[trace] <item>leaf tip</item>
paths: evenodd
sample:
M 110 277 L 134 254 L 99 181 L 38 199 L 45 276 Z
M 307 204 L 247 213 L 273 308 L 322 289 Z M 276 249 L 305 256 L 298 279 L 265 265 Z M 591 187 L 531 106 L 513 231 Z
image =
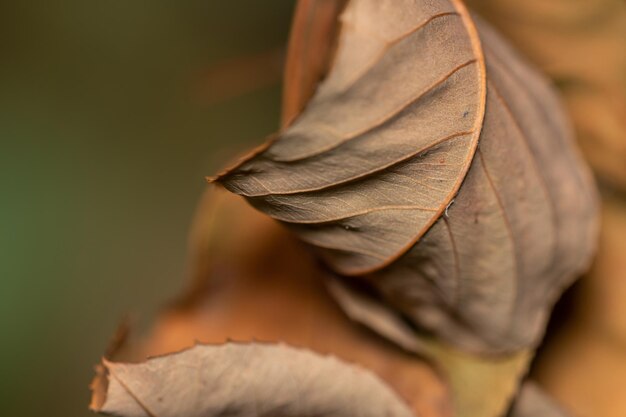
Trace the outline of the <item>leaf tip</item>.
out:
M 205 180 L 208 184 L 212 184 L 219 183 L 220 176 L 218 173 L 217 175 L 209 176 L 205 176 Z
M 219 184 L 225 186 L 228 182 L 228 177 L 241 170 L 242 166 L 265 152 L 277 139 L 280 136 L 281 132 L 277 132 L 270 135 L 265 142 L 259 145 L 238 158 L 234 160 L 234 162 L 213 176 L 206 176 L 205 179 L 209 184 Z
M 89 406 L 89 410 L 96 412 L 101 412 L 106 402 L 109 383 L 109 373 L 106 359 L 104 357 L 101 363 L 95 366 L 95 372 L 96 374 L 89 385 L 89 388 L 91 392 L 91 400 Z

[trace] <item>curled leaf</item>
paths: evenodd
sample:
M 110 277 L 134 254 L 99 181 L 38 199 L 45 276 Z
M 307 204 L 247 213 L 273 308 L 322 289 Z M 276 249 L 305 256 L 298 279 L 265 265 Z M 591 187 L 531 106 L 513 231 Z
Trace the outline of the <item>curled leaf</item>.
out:
M 486 24 L 478 22 L 487 63 L 488 85 L 486 114 L 478 151 L 462 188 L 447 212 L 406 255 L 390 267 L 368 277 L 388 301 L 417 324 L 431 330 L 450 342 L 474 351 L 507 352 L 536 345 L 541 338 L 553 304 L 567 286 L 587 268 L 596 245 L 597 209 L 595 189 L 585 166 L 573 146 L 567 122 L 554 94 L 545 81 L 535 72 Z
M 352 293 L 339 282 L 332 280 L 329 284 L 329 289 L 351 319 L 367 326 L 379 334 L 407 350 L 428 357 L 443 374 L 450 387 L 455 417 L 499 417 L 506 411 L 517 392 L 521 381 L 526 372 L 532 356 L 532 352 L 524 350 L 508 355 L 495 358 L 467 353 L 427 335 L 417 338 L 414 330 L 390 309 L 363 294 Z
M 103 361 L 95 398 L 92 408 L 97 411 L 124 417 L 156 417 L 281 416 L 285 417 L 316 416 L 410 417 L 414 414 L 388 387 L 369 371 L 345 363 L 333 357 L 324 357 L 311 352 L 277 344 L 241 344 L 229 343 L 222 345 L 199 345 L 184 351 L 150 359 L 143 363 L 131 364 Z
M 149 331 L 144 334 L 131 333 L 125 338 L 118 337 L 113 349 L 109 349 L 106 358 L 112 362 L 144 362 L 148 357 L 161 356 L 190 348 L 198 342 L 215 345 L 227 343 L 232 340 L 247 343 L 255 342 L 282 343 L 309 350 L 323 356 L 332 355 L 343 361 L 368 369 L 392 388 L 419 417 L 452 417 L 452 408 L 448 389 L 442 378 L 425 358 L 409 353 L 349 319 L 324 288 L 326 273 L 306 248 L 275 221 L 250 207 L 244 200 L 220 188 L 210 186 L 201 202 L 192 229 L 190 271 L 192 275 L 191 287 L 155 317 Z M 171 389 L 165 385 L 161 388 L 165 391 Z
M 594 247 L 596 211 L 595 190 L 586 169 L 573 147 L 569 128 L 554 93 L 542 79 L 484 23 L 480 23 L 480 42 L 472 20 L 460 3 L 447 1 L 390 1 L 352 0 L 344 11 L 337 52 L 329 73 L 300 117 L 272 141 L 217 178 L 228 190 L 244 196 L 253 206 L 288 225 L 303 241 L 308 242 L 337 274 L 364 276 L 357 288 L 364 283 L 411 322 L 434 333 L 453 344 L 477 352 L 504 353 L 534 346 L 541 337 L 551 306 L 565 287 L 587 266 Z
M 360 274 L 378 269 L 393 262 L 414 244 L 443 212 L 459 188 L 473 158 L 484 113 L 485 79 L 480 46 L 464 9 L 447 1 L 421 2 L 390 2 L 352 1 L 342 16 L 343 26 L 333 67 L 302 115 L 270 145 L 218 179 L 230 190 L 247 197 L 254 206 L 291 226 L 303 240 L 316 246 L 324 258 L 342 274 Z

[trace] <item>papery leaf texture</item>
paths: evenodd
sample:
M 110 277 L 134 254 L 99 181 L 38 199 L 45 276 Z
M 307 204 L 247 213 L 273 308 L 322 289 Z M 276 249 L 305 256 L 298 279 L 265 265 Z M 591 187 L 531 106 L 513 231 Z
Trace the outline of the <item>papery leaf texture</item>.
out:
M 342 273 L 360 274 L 372 271 L 389 264 L 414 244 L 443 211 L 458 189 L 475 151 L 484 110 L 484 66 L 476 36 L 471 36 L 462 14 L 448 1 L 416 2 L 410 7 L 395 2 L 351 1 L 342 17 L 343 27 L 333 67 L 304 112 L 271 146 L 219 179 L 230 190 L 246 196 L 253 205 L 280 220 L 290 223 L 302 239 L 318 247 L 326 260 Z
M 364 417 L 410 417 L 414 415 L 407 406 L 394 392 L 372 373 L 329 356 L 322 356 L 306 350 L 296 349 L 285 345 L 252 343 L 248 344 L 228 343 L 221 345 L 197 345 L 187 350 L 149 359 L 145 362 L 132 364 L 103 361 L 100 378 L 95 385 L 98 392 L 91 407 L 97 411 L 123 417 L 172 417 L 265 416 L 298 417 L 302 416 L 345 417 L 357 415 Z
M 253 206 L 287 225 L 304 241 L 310 244 L 337 275 L 357 276 L 412 323 L 472 352 L 504 353 L 535 345 L 542 335 L 550 308 L 563 289 L 587 267 L 595 245 L 597 208 L 595 189 L 588 171 L 573 145 L 570 129 L 556 97 L 546 81 L 526 64 L 486 23 L 479 22 L 480 39 L 474 21 L 460 2 L 444 0 L 402 1 L 351 0 L 342 15 L 338 44 L 331 69 L 300 116 L 263 146 L 214 179 L 231 191 L 244 196 Z
M 596 246 L 597 224 L 597 197 L 590 174 L 574 147 L 569 126 L 557 99 L 547 82 L 535 72 L 484 22 L 477 21 L 487 61 L 488 87 L 486 113 L 478 151 L 462 188 L 447 212 L 405 256 L 389 268 L 375 273 L 370 279 L 392 303 L 417 324 L 436 332 L 446 339 L 474 351 L 507 352 L 534 345 L 540 341 L 552 307 L 565 288 L 588 267 Z
M 422 356 L 415 355 L 384 339 L 348 318 L 327 291 L 325 284 L 328 275 L 305 245 L 281 225 L 249 206 L 244 200 L 220 187 L 209 187 L 202 198 L 192 225 L 189 266 L 190 284 L 182 293 L 165 305 L 145 332 L 129 327 L 127 331 L 118 333 L 105 356 L 109 362 L 144 362 L 146 358 L 165 355 L 192 347 L 197 343 L 216 345 L 235 340 L 239 343 L 250 343 L 259 340 L 307 349 L 320 355 L 332 355 L 342 361 L 367 369 L 387 384 L 419 417 L 452 417 L 453 413 L 449 389 L 442 375 Z M 98 388 L 99 377 L 93 385 L 93 405 L 99 402 L 103 390 Z M 165 391 L 171 389 L 165 385 L 161 388 Z
M 446 349 L 434 358 L 437 367 L 428 364 L 422 355 L 412 355 L 411 350 L 425 352 L 425 343 L 416 339 L 408 326 L 404 335 L 389 334 L 380 328 L 373 329 L 396 343 L 387 343 L 374 333 L 350 321 L 362 322 L 362 314 L 375 314 L 380 322 L 384 314 L 378 311 L 379 305 L 357 304 L 368 308 L 360 312 L 345 308 L 350 318 L 344 315 L 324 288 L 324 273 L 303 245 L 299 245 L 290 234 L 274 221 L 251 208 L 241 199 L 220 189 L 210 187 L 202 200 L 192 229 L 191 286 L 158 314 L 149 332 L 139 337 L 127 328 L 117 336 L 107 352 L 107 362 L 141 362 L 150 357 L 166 355 L 186 349 L 200 341 L 214 345 L 227 343 L 230 338 L 240 342 L 258 340 L 280 342 L 308 349 L 321 355 L 332 354 L 342 361 L 356 364 L 370 371 L 386 383 L 420 417 L 478 416 L 497 415 L 492 410 L 503 410 L 514 393 L 519 376 L 517 358 L 479 358 Z M 108 378 L 102 364 L 97 367 L 100 374 L 92 384 L 92 409 L 102 409 Z M 177 388 L 164 379 L 150 382 L 166 393 Z M 329 285 L 337 299 L 341 298 L 337 280 L 330 280 Z M 528 402 L 516 401 L 514 409 L 521 407 Z M 394 315 L 389 315 L 389 320 L 398 320 Z M 302 394 L 313 395 L 313 391 Z
M 389 308 L 364 294 L 350 291 L 337 280 L 329 281 L 328 288 L 349 317 L 355 322 L 360 323 L 409 352 L 428 358 L 446 379 L 451 395 L 451 403 L 455 417 L 500 417 L 510 408 L 512 400 L 516 397 L 527 371 L 534 352 L 530 349 L 520 350 L 511 354 L 496 356 L 469 353 L 461 349 L 430 336 L 422 334 L 417 337 L 411 326 Z

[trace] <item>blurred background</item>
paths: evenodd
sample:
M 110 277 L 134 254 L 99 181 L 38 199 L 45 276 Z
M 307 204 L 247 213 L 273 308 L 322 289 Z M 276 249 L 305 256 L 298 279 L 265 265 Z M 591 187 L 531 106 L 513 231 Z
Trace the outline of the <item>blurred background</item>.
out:
M 287 38 L 293 0 L 167 1 L 105 1 L 66 0 L 61 2 L 37 1 L 2 2 L 0 10 L 0 362 L 0 414 L 7 416 L 86 416 L 92 370 L 120 319 L 127 313 L 148 318 L 184 286 L 187 234 L 194 208 L 206 184 L 203 178 L 251 143 L 258 143 L 278 126 L 282 49 Z
M 0 416 L 93 416 L 87 409 L 92 371 L 120 320 L 128 313 L 145 322 L 185 286 L 187 235 L 195 207 L 206 184 L 204 179 L 242 150 L 260 142 L 278 126 L 282 61 L 294 0 L 85 1 L 81 0 L 47 1 L 0 1 L 0 330 Z M 626 3 L 622 0 L 468 0 L 469 4 L 491 21 L 558 85 L 575 124 L 582 149 L 603 184 L 603 228 L 598 259 L 573 296 L 565 329 L 550 338 L 534 374 L 553 396 L 580 415 L 623 416 L 626 405 L 623 388 L 626 384 L 625 304 L 626 290 L 626 145 Z

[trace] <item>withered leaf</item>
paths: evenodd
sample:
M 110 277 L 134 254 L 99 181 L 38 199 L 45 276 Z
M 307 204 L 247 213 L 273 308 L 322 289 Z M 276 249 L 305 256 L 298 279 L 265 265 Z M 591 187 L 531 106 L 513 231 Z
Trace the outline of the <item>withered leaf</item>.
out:
M 144 417 L 281 416 L 285 417 L 316 416 L 410 417 L 414 414 L 390 389 L 373 374 L 365 369 L 347 364 L 333 357 L 321 356 L 309 351 L 292 348 L 281 344 L 246 344 L 229 343 L 221 345 L 199 345 L 184 351 L 150 359 L 143 363 L 129 364 L 103 361 L 98 388 L 100 392 L 92 407 L 98 411 L 124 417 Z
M 327 219 L 322 223 L 337 224 L 325 229 L 326 226 L 311 228 L 335 233 L 333 227 L 339 225 L 339 236 L 345 232 L 360 232 L 356 239 L 343 238 L 344 242 L 363 241 L 375 251 L 371 253 L 344 252 L 345 248 L 318 248 L 325 260 L 338 271 L 346 274 L 360 274 L 368 269 L 367 281 L 378 290 L 378 301 L 393 307 L 390 313 L 393 322 L 399 322 L 399 311 L 413 323 L 431 330 L 458 345 L 479 351 L 500 352 L 514 349 L 517 352 L 495 358 L 475 356 L 440 343 L 436 348 L 431 347 L 436 339 L 426 338 L 418 342 L 413 328 L 403 323 L 406 332 L 398 339 L 398 326 L 388 328 L 395 336 L 382 333 L 392 340 L 404 340 L 408 346 L 418 344 L 414 349 L 406 349 L 421 352 L 430 351 L 452 386 L 457 417 L 499 416 L 508 405 L 532 353 L 515 345 L 519 342 L 514 338 L 514 343 L 503 344 L 501 338 L 509 337 L 508 333 L 525 332 L 517 327 L 516 314 L 525 315 L 524 308 L 536 307 L 545 315 L 551 301 L 578 266 L 567 262 L 559 275 L 546 265 L 543 270 L 551 271 L 545 284 L 548 293 L 529 302 L 520 302 L 522 313 L 517 312 L 517 295 L 512 297 L 505 291 L 504 301 L 498 300 L 497 293 L 503 288 L 508 291 L 514 286 L 513 293 L 536 284 L 532 278 L 538 278 L 527 270 L 534 262 L 527 261 L 537 253 L 520 260 L 517 258 L 520 252 L 543 242 L 532 235 L 546 225 L 545 210 L 557 215 L 562 207 L 547 197 L 567 197 L 569 203 L 582 204 L 580 211 L 574 211 L 572 221 L 551 225 L 554 230 L 547 233 L 553 243 L 555 259 L 567 251 L 580 254 L 582 266 L 590 245 L 585 246 L 586 233 L 592 234 L 591 220 L 593 208 L 589 209 L 589 192 L 584 173 L 578 172 L 576 157 L 572 155 L 567 140 L 548 150 L 556 152 L 556 169 L 536 169 L 540 173 L 546 171 L 555 177 L 571 174 L 574 178 L 561 195 L 545 185 L 544 195 L 551 205 L 549 210 L 539 204 L 540 212 L 544 213 L 536 223 L 531 219 L 520 220 L 525 209 L 534 208 L 540 198 L 534 192 L 519 193 L 524 186 L 535 189 L 538 183 L 526 178 L 527 173 L 520 171 L 521 184 L 516 184 L 515 191 L 501 196 L 498 181 L 490 177 L 489 162 L 502 156 L 514 170 L 525 163 L 529 156 L 511 144 L 511 121 L 502 116 L 502 112 L 515 120 L 523 136 L 523 125 L 530 129 L 530 159 L 541 165 L 552 159 L 535 156 L 534 140 L 542 140 L 550 135 L 541 132 L 554 116 L 552 137 L 567 136 L 563 133 L 563 123 L 556 111 L 549 92 L 545 94 L 545 87 L 540 80 L 535 84 L 534 75 L 528 75 L 523 68 L 516 73 L 517 57 L 507 55 L 507 46 L 502 46 L 503 70 L 496 68 L 493 73 L 500 74 L 500 79 L 491 75 L 494 55 L 497 59 L 499 46 L 487 29 L 481 34 L 485 43 L 494 43 L 484 48 L 489 76 L 486 102 L 484 98 L 486 87 L 482 76 L 485 69 L 482 57 L 483 52 L 467 13 L 455 3 L 423 1 L 416 9 L 404 8 L 400 21 L 406 17 L 409 20 L 417 16 L 422 20 L 414 28 L 401 34 L 402 40 L 395 42 L 385 35 L 400 33 L 406 29 L 395 21 L 391 26 L 385 19 L 379 19 L 399 4 L 390 2 L 353 1 L 344 18 L 343 50 L 340 47 L 332 72 L 336 78 L 328 78 L 301 118 L 293 126 L 301 125 L 298 131 L 294 126 L 280 134 L 277 141 L 253 155 L 243 166 L 229 175 L 238 176 L 242 184 L 250 173 L 252 179 L 263 170 L 283 169 L 289 175 L 275 182 L 289 190 L 291 180 L 306 185 L 311 178 L 305 178 L 311 173 L 330 175 L 312 181 L 330 181 L 319 189 L 280 193 L 276 195 L 259 195 L 250 198 L 257 206 L 280 219 L 286 211 L 288 220 L 281 218 L 304 237 L 311 234 L 306 219 L 319 220 L 315 211 L 328 205 L 325 215 L 336 215 L 337 208 L 342 208 L 341 198 L 347 198 L 348 203 L 356 199 L 361 202 L 368 215 L 370 210 L 368 204 L 379 204 L 381 211 L 389 209 L 385 198 L 392 202 L 400 187 L 386 196 L 376 195 L 376 192 L 388 192 L 387 186 L 375 187 L 376 181 L 369 180 L 391 173 L 386 179 L 393 179 L 393 184 L 408 173 L 411 187 L 403 187 L 418 194 L 421 189 L 422 196 L 399 201 L 410 205 L 430 195 L 435 201 L 431 219 L 406 222 L 407 216 L 381 216 L 372 224 L 368 219 L 364 224 L 370 228 L 357 229 L 351 223 L 343 224 L 344 219 Z M 200 346 L 178 354 L 163 356 L 142 364 L 123 364 L 106 360 L 100 370 L 103 374 L 96 385 L 94 409 L 123 415 L 302 415 L 303 412 L 317 415 L 354 415 L 360 411 L 354 405 L 367 406 L 368 415 L 381 415 L 392 407 L 392 415 L 411 415 L 408 407 L 394 396 L 393 392 L 368 372 L 341 363 L 331 358 L 332 366 L 328 364 L 329 359 L 282 346 L 260 345 L 276 352 L 258 354 L 259 345 L 228 344 L 219 346 Z M 423 364 L 414 355 L 399 355 L 395 347 L 388 344 L 380 350 L 380 340 L 364 338 L 356 331 L 355 326 L 346 325 L 343 317 L 324 304 L 323 295 L 315 303 L 307 286 L 296 291 L 306 295 L 304 298 L 290 297 L 291 302 L 284 305 L 280 301 L 280 293 L 276 297 L 261 297 L 260 303 L 273 308 L 251 308 L 251 301 L 259 297 L 256 289 L 269 287 L 265 278 L 278 273 L 274 270 L 262 279 L 257 279 L 257 284 L 243 283 L 233 278 L 233 270 L 229 266 L 204 260 L 196 265 L 195 278 L 208 274 L 220 276 L 221 282 L 209 282 L 197 278 L 194 284 L 194 294 L 200 298 L 186 300 L 187 305 L 173 311 L 178 319 L 173 326 L 171 321 L 161 328 L 150 347 L 186 343 L 186 340 L 196 334 L 204 338 L 217 337 L 220 331 L 232 332 L 240 335 L 263 334 L 283 341 L 291 338 L 321 351 L 337 351 L 339 357 L 363 364 L 384 380 L 409 402 L 414 410 L 419 408 L 419 400 L 414 400 L 419 390 L 419 384 L 424 374 L 418 371 Z M 345 145 L 351 141 L 369 143 L 362 138 L 369 135 L 388 141 L 390 146 L 407 133 L 421 135 L 422 131 L 433 132 L 436 128 L 450 127 L 459 121 L 452 104 L 445 104 L 442 114 L 430 108 L 440 103 L 448 91 L 477 113 L 464 112 L 462 118 L 471 118 L 478 128 L 469 132 L 466 146 L 454 145 L 452 138 L 435 145 L 426 141 L 425 154 L 422 151 L 406 159 L 402 155 L 392 157 L 401 162 L 386 167 L 372 167 L 372 172 L 363 172 L 363 168 L 352 166 L 359 179 L 345 178 L 333 184 L 334 170 L 349 158 L 354 149 Z M 393 77 L 396 63 L 414 54 L 432 49 L 428 60 L 437 61 L 441 55 L 454 55 L 461 51 L 467 52 L 463 45 L 453 45 L 450 50 L 441 47 L 443 45 L 449 47 L 445 32 L 454 27 L 457 30 L 455 38 L 466 39 L 475 59 L 459 65 L 435 83 L 431 90 L 415 97 L 415 101 L 405 100 L 395 110 L 384 114 L 379 120 L 373 120 L 380 109 L 370 109 L 380 102 L 402 102 L 404 92 L 398 85 L 415 87 L 412 78 L 406 84 Z M 399 247 L 397 241 L 390 242 L 398 247 L 389 251 L 380 251 L 380 245 L 366 235 L 373 230 L 384 238 L 389 226 L 384 223 L 390 221 L 399 225 L 391 228 L 396 234 L 410 236 L 419 243 Z M 536 401 L 546 404 L 542 396 L 526 395 L 528 390 L 523 388 L 512 415 L 534 417 L 538 413 L 552 412 L 553 408 L 535 408 Z M 495 301 L 497 315 L 504 309 L 512 309 L 510 329 L 490 320 L 480 303 Z M 363 149 L 361 163 L 384 159 L 383 154 L 392 153 L 386 146 L 371 145 Z M 214 357 L 218 353 L 236 347 L 245 348 L 229 355 L 230 361 L 212 362 L 214 366 L 202 367 L 203 359 L 190 355 L 194 351 L 198 356 Z M 432 389 L 425 401 L 433 403 L 425 407 L 435 411 L 435 415 L 446 415 L 450 404 L 442 402 L 441 393 L 432 396 Z M 512 91 L 519 91 L 522 84 L 529 83 L 532 93 L 524 101 L 508 103 L 511 98 L 506 95 Z M 224 291 L 224 283 L 227 282 L 246 295 L 240 299 L 247 308 L 236 309 L 232 292 Z M 417 33 L 425 39 L 416 51 L 409 47 L 410 54 L 398 47 Z M 475 67 L 475 79 L 466 76 L 467 86 L 454 86 L 453 81 L 461 70 Z M 456 301 L 463 285 L 472 288 L 462 296 L 475 300 L 464 305 L 446 304 L 452 293 Z M 459 27 L 443 25 L 430 33 L 426 29 L 440 19 L 460 18 Z M 405 68 L 413 70 L 430 65 L 426 72 L 439 69 L 437 62 L 420 62 L 421 57 Z M 190 375 L 217 388 L 200 394 L 193 389 L 200 388 L 200 384 L 190 384 Z M 283 281 L 278 286 L 285 289 L 285 294 L 302 284 L 301 275 L 296 267 L 288 278 L 300 278 L 292 288 Z M 343 122 L 343 116 L 351 117 L 350 108 L 354 102 L 362 104 L 359 108 L 362 119 Z M 500 252 L 508 253 L 515 262 L 504 263 L 499 269 L 484 266 L 486 261 L 495 260 L 496 264 L 505 257 Z M 375 330 L 382 316 L 373 313 L 362 321 Z M 537 115 L 528 109 L 537 107 L 538 112 L 546 112 L 547 117 L 539 123 L 539 128 L 533 127 L 536 121 L 531 115 Z M 506 107 L 499 114 L 492 109 L 494 88 L 503 89 L 496 92 L 501 102 L 496 107 Z M 466 157 L 456 167 L 445 159 L 456 152 Z M 573 225 L 576 230 L 571 235 L 557 230 L 560 227 L 572 226 L 574 219 L 581 220 L 582 226 Z M 201 245 L 206 250 L 212 245 L 200 233 L 196 237 L 199 250 Z M 224 394 L 223 388 L 236 385 L 239 391 L 231 390 L 232 396 L 211 397 L 216 394 Z M 448 238 L 434 232 L 443 221 L 448 229 Z M 329 128 L 332 130 L 337 122 L 345 130 L 337 135 L 323 131 Z M 543 327 L 543 317 L 530 325 L 530 333 Z M 314 70 L 307 84 L 321 73 L 324 59 L 317 62 L 321 66 Z M 562 239 L 570 237 L 584 242 L 571 242 L 571 247 L 564 248 Z M 497 333 L 493 340 L 484 337 L 494 327 L 498 333 L 504 327 L 504 334 Z M 456 186 L 465 180 L 461 192 L 451 205 Z M 261 256 L 265 260 L 264 266 L 280 262 L 278 258 Z M 459 273 L 451 279 L 446 279 L 452 263 Z M 495 288 L 489 298 L 483 293 L 493 280 Z M 482 129 L 480 147 L 475 158 L 477 132 Z M 302 141 L 309 146 L 308 152 L 320 152 L 316 155 L 298 155 L 298 152 L 307 150 Z M 454 242 L 451 255 L 446 242 L 459 238 L 458 248 Z M 219 245 L 216 247 L 223 257 L 228 251 L 228 245 Z M 304 353 L 307 367 L 296 365 L 303 361 L 293 358 Z M 346 383 L 341 389 L 342 396 L 331 388 L 340 382 Z M 500 237 L 490 244 L 484 241 L 490 233 Z M 494 171 L 500 176 L 507 170 L 496 163 Z M 427 178 L 429 173 L 450 175 L 447 180 L 442 177 Z M 569 193 L 583 191 L 580 201 L 572 198 Z M 295 388 L 300 377 L 311 385 Z M 317 162 L 303 168 L 297 166 L 311 159 Z M 431 188 L 439 186 L 448 187 L 449 194 Z M 138 396 L 138 387 L 146 389 L 147 397 Z M 456 218 L 460 228 L 454 230 L 449 227 Z M 279 145 L 289 137 L 295 145 Z M 231 365 L 232 374 L 218 372 Z M 343 136 L 341 143 L 332 143 L 333 137 Z M 511 274 L 498 278 L 497 273 L 515 271 Z M 327 2 L 331 16 L 337 9 Z M 380 32 L 373 33 L 359 30 L 375 28 Z M 467 315 L 468 323 L 458 319 L 461 314 Z M 322 338 L 314 337 L 315 331 L 323 331 Z M 222 223 L 223 212 L 218 223 L 228 229 L 227 223 Z M 464 226 L 475 219 L 478 226 Z M 308 313 L 303 321 L 297 311 Z M 485 145 L 486 137 L 491 137 L 492 145 Z M 288 315 L 275 306 L 287 307 Z M 530 276 L 528 285 L 518 283 Z M 483 172 L 482 179 L 476 166 L 480 164 Z M 212 353 L 198 353 L 198 350 L 210 349 Z M 296 113 L 299 107 L 287 111 L 285 114 Z M 242 366 L 255 365 L 242 373 Z M 526 244 L 516 248 L 516 242 L 524 241 Z M 490 128 L 499 134 L 485 134 Z M 498 217 L 494 212 L 499 210 L 501 220 L 492 220 Z M 238 236 L 250 236 L 250 229 Z M 563 159 L 572 158 L 574 162 L 563 163 Z M 441 165 L 441 171 L 428 167 Z M 354 398 L 367 398 L 362 404 Z M 427 180 L 420 186 L 412 182 Z M 342 190 L 337 201 L 336 188 Z M 354 376 L 356 389 L 348 375 Z M 362 63 L 372 58 L 371 66 Z M 510 233 L 508 237 L 502 237 L 502 231 Z M 487 258 L 484 252 L 496 252 Z M 509 156 L 519 151 L 523 156 Z M 171 365 L 182 361 L 183 367 Z M 429 161 L 433 154 L 440 159 Z M 420 316 L 424 307 L 425 315 L 423 321 Z M 482 228 L 485 221 L 492 227 Z M 430 273 L 434 268 L 441 276 Z M 296 96 L 294 104 L 303 99 Z M 343 51 L 344 64 L 339 59 Z M 472 90 L 475 81 L 479 89 Z M 233 218 L 242 213 L 230 213 Z M 297 300 L 307 300 L 296 306 Z M 523 237 L 513 238 L 514 232 Z M 398 129 L 395 137 L 392 126 Z M 512 308 L 506 304 L 514 300 Z M 272 149 L 278 149 L 278 154 L 273 154 Z M 510 201 L 521 204 L 521 209 Z M 348 301 L 353 294 L 348 290 Z M 341 323 L 337 328 L 330 323 Z M 492 188 L 492 197 L 486 189 Z M 290 201 L 296 195 L 301 199 Z M 240 245 L 245 251 L 249 245 Z M 482 277 L 486 267 L 489 273 Z M 188 412 L 179 407 L 188 406 Z M 589 230 L 581 232 L 587 224 Z M 402 171 L 407 165 L 413 168 Z M 316 206 L 316 199 L 323 203 Z M 478 98 L 478 102 L 466 99 Z M 494 137 L 504 143 L 496 143 Z M 263 163 L 254 165 L 257 159 Z M 171 381 L 183 381 L 177 385 Z M 404 295 L 401 288 L 406 284 Z M 311 376 L 319 375 L 318 381 Z M 356 193 L 352 188 L 357 183 Z M 268 315 L 260 313 L 270 310 Z M 446 283 L 454 282 L 449 288 Z M 357 345 L 363 340 L 363 347 Z M 486 220 L 477 218 L 484 215 Z M 381 258 L 388 257 L 380 264 Z M 442 322 L 436 317 L 443 316 Z M 424 249 L 424 241 L 429 245 Z M 238 256 L 230 254 L 234 260 Z M 414 140 L 413 145 L 422 139 Z M 295 154 L 295 160 L 289 160 Z M 528 203 L 519 202 L 528 199 Z M 208 370 L 208 375 L 201 372 Z M 326 52 L 333 48 L 327 47 Z
M 253 205 L 275 218 L 289 223 L 302 239 L 318 247 L 326 260 L 342 273 L 358 274 L 374 270 L 392 262 L 410 247 L 442 213 L 460 186 L 475 151 L 484 110 L 485 79 L 481 51 L 465 10 L 447 1 L 421 2 L 391 2 L 351 1 L 342 17 L 343 25 L 334 65 L 301 116 L 266 149 L 256 154 L 218 179 L 230 190 L 246 196 Z
M 350 291 L 338 281 L 330 281 L 329 289 L 351 319 L 364 325 L 410 352 L 415 352 L 430 359 L 443 374 L 450 388 L 452 405 L 455 417 L 501 417 L 509 407 L 519 388 L 520 382 L 526 373 L 533 354 L 530 350 L 521 350 L 512 354 L 493 357 L 468 353 L 428 335 L 421 334 L 418 339 L 414 330 L 387 306 L 378 302 L 365 294 Z
M 472 19 L 458 2 L 438 1 L 405 2 L 352 0 L 345 10 L 334 65 L 301 116 L 275 139 L 217 178 L 228 189 L 246 197 L 253 206 L 288 225 L 301 239 L 313 245 L 322 258 L 340 275 L 361 275 L 390 304 L 418 326 L 429 330 L 455 345 L 477 352 L 503 353 L 534 346 L 542 334 L 551 305 L 573 278 L 587 266 L 594 247 L 596 211 L 595 193 L 589 174 L 573 147 L 567 123 L 555 96 L 545 81 L 525 64 L 491 29 L 480 23 L 481 47 Z
M 595 191 L 586 168 L 573 147 L 569 128 L 556 98 L 543 78 L 533 71 L 486 24 L 478 22 L 486 58 L 488 78 L 487 108 L 478 151 L 462 188 L 448 211 L 408 253 L 392 266 L 371 276 L 371 280 L 387 299 L 420 326 L 430 329 L 449 341 L 474 351 L 505 352 L 536 345 L 542 336 L 551 307 L 562 292 L 588 265 L 595 247 L 597 208 Z
M 622 0 L 525 0 L 469 0 L 468 4 L 500 30 L 527 56 L 552 78 L 562 94 L 575 125 L 578 138 L 585 155 L 600 178 L 605 182 L 626 190 L 626 75 L 626 3 Z
M 404 351 L 351 323 L 341 312 L 325 292 L 321 280 L 323 275 L 304 248 L 294 242 L 293 238 L 275 222 L 255 211 L 240 199 L 219 189 L 208 189 L 200 205 L 192 232 L 192 286 L 180 299 L 159 314 L 151 331 L 145 337 L 133 338 L 121 344 L 107 356 L 111 362 L 142 361 L 147 357 L 176 352 L 194 345 L 198 341 L 214 344 L 225 343 L 229 338 L 240 341 L 282 341 L 293 346 L 305 347 L 323 355 L 331 353 L 341 359 L 365 367 L 382 379 L 408 403 L 415 414 L 421 417 L 450 417 L 453 406 L 463 406 L 454 416 L 478 416 L 475 406 L 484 409 L 486 404 L 496 405 L 504 400 L 498 392 L 510 390 L 507 386 L 518 374 L 506 375 L 509 360 L 483 360 L 483 371 L 477 373 L 481 364 L 474 359 L 469 366 L 456 360 L 439 360 L 439 368 L 445 369 L 452 386 L 454 397 L 450 398 L 440 379 L 420 356 L 410 355 L 406 351 L 418 350 L 425 353 L 425 343 L 415 350 L 416 338 L 409 327 L 404 338 L 376 330 L 403 347 Z M 99 376 L 94 383 L 93 409 L 102 403 L 106 379 Z M 369 305 L 365 312 L 385 316 L 377 311 L 378 305 Z M 361 322 L 350 308 L 345 308 L 352 318 Z M 165 393 L 171 388 L 163 384 L 162 388 Z M 332 289 L 338 283 L 330 281 Z M 393 313 L 389 319 L 398 320 Z M 484 385 L 493 385 L 487 391 Z M 335 291 L 336 299 L 342 298 Z
M 351 321 L 326 291 L 324 283 L 327 272 L 323 270 L 307 248 L 277 222 L 250 207 L 244 200 L 218 187 L 209 187 L 200 204 L 192 228 L 190 270 L 192 275 L 191 286 L 158 314 L 147 333 L 130 332 L 123 343 L 114 343 L 115 348 L 108 350 L 107 359 L 116 362 L 140 362 L 149 357 L 177 352 L 193 346 L 198 342 L 209 344 L 222 344 L 232 340 L 239 342 L 264 341 L 308 349 L 322 355 L 332 354 L 341 360 L 366 368 L 387 383 L 410 407 L 419 417 L 452 417 L 452 407 L 448 388 L 440 375 L 427 360 L 404 350 Z

